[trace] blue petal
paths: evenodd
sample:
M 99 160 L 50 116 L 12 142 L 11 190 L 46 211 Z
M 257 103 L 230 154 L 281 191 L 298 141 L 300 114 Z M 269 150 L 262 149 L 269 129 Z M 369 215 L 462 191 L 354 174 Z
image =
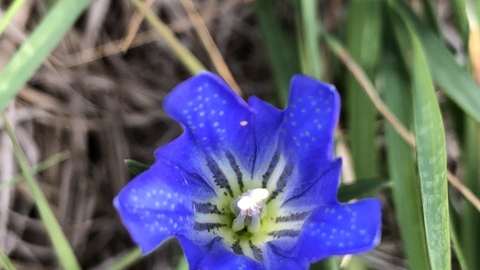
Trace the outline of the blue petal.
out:
M 319 177 L 310 185 L 305 185 L 297 186 L 290 191 L 287 198 L 281 207 L 285 207 L 295 209 L 304 209 L 304 211 L 315 208 L 319 205 L 333 205 L 338 203 L 337 197 L 337 193 L 340 182 L 342 160 L 339 158 L 329 164 Z
M 190 134 L 197 146 L 204 152 L 206 156 L 223 157 L 227 151 L 232 153 L 238 160 L 239 158 L 245 168 L 251 169 L 253 165 L 255 149 L 254 132 L 252 122 L 252 113 L 246 103 L 224 82 L 217 76 L 210 73 L 200 73 L 177 86 L 166 98 L 164 104 L 165 111 L 184 126 L 186 132 Z
M 275 270 L 290 269 L 295 269 L 299 270 L 304 269 L 308 269 L 310 263 L 304 258 L 295 259 L 289 256 L 284 256 L 280 250 L 276 246 L 272 244 L 267 244 L 266 249 L 266 261 L 267 269 Z
M 185 179 L 189 177 L 180 170 L 163 161 L 157 161 L 154 165 L 131 181 L 119 194 L 114 200 L 114 204 L 133 239 L 141 248 L 143 253 L 150 252 L 159 245 L 167 238 L 177 234 L 185 233 L 190 231 L 192 227 L 193 211 L 191 201 L 191 196 L 194 191 Z
M 251 96 L 248 101 L 254 114 L 254 127 L 256 146 L 257 146 L 254 173 L 263 174 L 268 166 L 272 157 L 277 149 L 278 143 L 279 131 L 284 114 L 284 112 L 261 100 L 254 96 Z M 260 177 L 257 174 L 256 177 Z
M 320 82 L 307 76 L 297 75 L 292 78 L 291 85 L 291 91 L 288 106 L 285 112 L 284 122 L 282 128 L 285 133 L 284 137 L 285 149 L 289 152 L 289 156 L 293 157 L 292 162 L 298 163 L 298 169 L 301 174 L 300 181 L 311 181 L 317 179 L 323 167 L 333 159 L 334 131 L 339 118 L 340 104 L 340 98 L 334 86 Z
M 379 199 L 365 199 L 349 204 L 339 204 L 335 206 L 323 206 L 316 209 L 305 223 L 297 244 L 298 250 L 297 256 L 305 258 L 312 262 L 327 257 L 337 255 L 354 254 L 367 251 L 375 247 L 380 242 L 381 226 L 381 205 Z
M 179 239 L 189 264 L 189 269 L 210 270 L 215 270 L 219 269 L 234 270 L 240 269 L 251 270 L 266 270 L 263 266 L 257 262 L 245 256 L 235 254 L 231 251 L 226 249 L 220 239 L 211 241 L 208 250 L 200 248 L 194 244 L 188 239 L 181 236 Z
M 184 171 L 184 173 L 188 175 L 185 179 L 195 192 L 193 195 L 195 199 L 200 199 L 200 200 L 214 196 L 214 189 L 211 182 L 204 180 L 209 178 L 209 177 L 202 168 L 200 160 L 203 156 L 203 153 L 199 150 L 190 133 L 186 132 L 173 141 L 155 151 L 155 156 L 157 160 L 167 163 Z

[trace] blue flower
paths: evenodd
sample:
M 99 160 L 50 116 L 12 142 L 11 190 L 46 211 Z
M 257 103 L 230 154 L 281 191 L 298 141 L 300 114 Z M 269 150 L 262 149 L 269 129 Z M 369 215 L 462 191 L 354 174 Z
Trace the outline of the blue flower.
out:
M 148 170 L 139 175 L 126 186 L 115 199 L 114 203 L 132 237 L 145 254 L 151 251 L 169 237 L 175 236 L 181 244 L 191 269 L 307 269 L 310 263 L 332 255 L 353 254 L 370 250 L 379 243 L 381 228 L 381 205 L 377 199 L 366 199 L 347 204 L 338 203 L 337 196 L 342 161 L 334 156 L 334 129 L 339 117 L 340 101 L 334 86 L 322 83 L 308 77 L 299 75 L 293 77 L 288 107 L 282 111 L 254 97 L 249 98 L 248 104 L 241 99 L 218 77 L 210 73 L 201 73 L 180 84 L 165 98 L 164 107 L 166 112 L 183 126 L 185 131 L 179 138 L 155 151 L 156 161 Z

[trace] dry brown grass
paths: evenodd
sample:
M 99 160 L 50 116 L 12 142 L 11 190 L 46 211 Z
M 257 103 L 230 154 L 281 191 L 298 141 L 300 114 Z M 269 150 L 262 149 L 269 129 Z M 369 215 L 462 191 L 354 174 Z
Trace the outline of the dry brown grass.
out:
M 8 116 L 31 163 L 35 164 L 61 151 L 68 150 L 71 156 L 65 161 L 41 173 L 37 177 L 83 267 L 100 269 L 134 245 L 112 206 L 112 199 L 131 177 L 123 162 L 127 157 L 152 164 L 154 150 L 179 135 L 181 129 L 164 114 L 161 104 L 164 97 L 176 84 L 190 76 L 162 41 L 143 22 L 136 27 L 136 11 L 129 1 L 96 0 L 35 75 L 8 108 Z M 220 51 L 245 94 L 266 95 L 273 87 L 265 51 L 251 5 L 241 0 L 210 0 L 195 2 Z M 20 183 L 0 191 L 0 236 L 0 247 L 8 254 L 19 269 L 56 269 L 57 263 L 46 233 L 24 184 Z M 0 40 L 0 65 L 4 65 L 37 24 L 47 8 L 43 1 L 28 1 Z M 208 68 L 213 68 L 180 2 L 172 0 L 152 1 L 152 8 L 167 22 L 180 38 Z M 141 262 L 138 268 L 168 269 L 168 263 L 164 260 L 178 253 L 178 246 L 172 241 Z M 2 135 L 0 147 L 0 179 L 8 179 L 17 172 L 6 136 Z M 9 4 L 3 1 L 2 6 Z

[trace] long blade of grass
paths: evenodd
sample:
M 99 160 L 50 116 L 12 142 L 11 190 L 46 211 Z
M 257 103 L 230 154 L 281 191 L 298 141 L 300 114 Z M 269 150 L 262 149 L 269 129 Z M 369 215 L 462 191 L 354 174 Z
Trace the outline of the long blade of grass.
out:
M 26 1 L 24 0 L 15 0 L 15 1 L 11 3 L 7 11 L 0 22 L 0 36 L 13 18 L 14 16 L 23 4 Z
M 81 268 L 74 253 L 65 236 L 44 194 L 35 179 L 31 171 L 31 169 L 25 156 L 18 142 L 8 121 L 4 114 L 2 114 L 5 128 L 12 142 L 15 155 L 25 178 L 30 191 L 33 197 L 43 223 L 48 233 L 50 240 L 52 243 L 58 259 L 63 269 L 76 270 Z
M 180 260 L 179 264 L 176 269 L 179 270 L 187 270 L 189 269 L 189 265 L 187 260 L 185 256 L 182 256 L 181 260 Z
M 15 95 L 40 66 L 48 55 L 57 45 L 80 15 L 86 8 L 90 4 L 91 0 L 63 0 L 57 2 L 50 10 L 45 17 L 23 45 L 19 49 L 0 74 L 0 112 L 2 112 L 7 104 Z
M 407 30 L 403 26 L 402 21 L 412 25 L 412 30 L 420 40 L 431 74 L 436 83 L 440 86 L 441 90 L 468 114 L 478 122 L 480 122 L 480 89 L 475 83 L 469 74 L 458 65 L 454 57 L 448 50 L 441 40 L 436 36 L 434 32 L 417 19 L 410 9 L 400 1 L 389 0 L 391 10 L 400 16 L 401 19 L 391 16 L 394 21 L 393 24 L 397 32 L 398 39 L 403 42 L 408 35 Z
M 418 171 L 419 171 L 423 208 L 424 220 L 427 243 L 428 256 L 431 268 L 437 270 L 447 270 L 451 268 L 449 217 L 448 195 L 446 173 L 446 147 L 443 123 L 438 103 L 435 95 L 434 88 L 426 58 L 420 41 L 414 32 L 410 31 L 412 50 L 412 68 L 414 123 L 416 136 Z
M 440 34 L 440 28 L 438 20 L 435 11 L 434 5 L 431 0 L 423 0 L 421 1 L 422 5 L 423 14 L 425 18 L 431 29 L 432 29 L 436 32 L 434 33 Z
M 119 270 L 126 269 L 141 258 L 142 254 L 140 249 L 139 247 L 135 247 L 129 251 L 119 260 L 114 264 L 111 266 L 106 269 L 108 270 Z
M 297 30 L 298 36 L 296 41 L 300 43 L 298 47 L 300 63 L 302 71 L 313 77 L 319 79 L 323 79 L 323 74 L 322 57 L 320 51 L 319 41 L 320 41 L 319 21 L 317 17 L 318 11 L 318 1 L 314 0 L 305 0 L 296 2 L 297 6 Z
M 13 264 L 7 255 L 0 249 L 0 266 L 1 266 L 6 270 L 16 270 L 15 266 Z
M 192 0 L 180 0 L 185 9 L 201 40 L 211 60 L 220 76 L 226 81 L 239 96 L 243 95 L 241 90 L 239 86 L 235 80 L 228 66 L 222 56 L 212 37 L 201 16 L 197 10 Z
M 412 155 L 412 151 L 408 144 L 396 133 L 391 124 L 386 124 L 387 163 L 389 175 L 392 182 L 392 188 L 393 198 L 395 205 L 395 211 L 405 252 L 411 269 L 429 269 L 426 239 L 423 222 L 422 206 L 419 183 L 416 175 L 415 162 Z M 381 70 L 380 77 L 386 104 L 391 110 L 406 127 L 411 126 L 413 120 L 411 96 L 408 83 L 409 79 L 400 67 L 398 58 L 392 50 L 387 50 L 384 54 Z
M 347 67 L 361 84 L 363 89 L 368 95 L 373 104 L 385 119 L 389 122 L 404 141 L 414 148 L 417 146 L 414 137 L 388 108 L 376 92 L 372 82 L 368 78 L 360 66 L 350 57 L 348 53 L 339 41 L 332 36 L 325 34 L 325 38 L 327 43 L 334 53 Z M 480 210 L 480 199 L 475 196 L 469 189 L 465 187 L 462 183 L 454 174 L 447 170 L 447 178 L 451 185 L 457 189 L 479 212 Z
M 379 164 L 378 153 L 376 146 L 377 132 L 378 128 L 377 119 L 377 112 L 376 108 L 372 106 L 368 97 L 361 89 L 361 87 L 355 78 L 350 73 L 346 73 L 346 85 L 347 95 L 346 104 L 350 146 L 355 172 L 357 178 L 368 178 L 377 176 Z M 347 47 L 351 55 L 363 68 L 369 78 L 373 80 L 375 76 L 375 72 L 381 52 L 382 36 L 382 0 L 354 0 L 349 3 L 348 9 L 347 26 Z
M 476 268 L 469 268 L 468 266 L 466 253 L 465 253 L 460 241 L 459 236 L 458 230 L 454 221 L 455 220 L 454 211 L 452 206 L 450 203 L 450 234 L 452 242 L 452 247 L 460 266 L 460 269 L 463 270 L 474 269 L 478 269 Z M 473 255 L 476 256 L 478 255 Z
M 453 15 L 453 18 L 459 33 L 462 37 L 462 39 L 465 43 L 464 46 L 467 46 L 468 44 L 469 29 L 467 15 L 466 16 L 467 4 L 466 0 L 449 0 L 450 4 Z
M 160 20 L 157 16 L 146 4 L 139 0 L 130 0 L 136 7 L 142 15 L 144 15 L 148 23 L 152 26 L 153 30 L 159 34 L 175 54 L 177 57 L 185 66 L 191 74 L 195 74 L 200 72 L 206 69 L 200 61 L 179 41 L 172 30 L 164 23 Z
M 65 160 L 69 157 L 69 153 L 68 151 L 64 151 L 56 154 L 41 162 L 35 166 L 32 167 L 31 172 L 34 175 L 51 167 Z M 25 180 L 24 179 L 23 175 L 19 174 L 5 181 L 1 181 L 0 184 L 0 190 L 8 186 L 19 182 L 23 180 Z
M 342 202 L 347 202 L 351 200 L 356 198 L 360 198 L 364 195 L 387 186 L 389 185 L 390 181 L 385 179 L 379 178 L 372 178 L 374 179 L 369 179 L 365 181 L 356 181 L 353 183 L 348 185 L 344 184 L 340 185 L 338 192 L 338 200 Z
M 294 42 L 294 37 L 290 35 L 281 27 L 281 24 L 274 11 L 271 1 L 267 0 L 256 0 L 254 3 L 255 10 L 264 38 L 268 56 L 270 61 L 277 88 L 278 98 L 282 107 L 286 106 L 288 100 L 289 92 L 290 79 L 294 74 L 299 73 L 299 62 L 296 53 L 297 49 Z
M 480 141 L 478 124 L 469 118 L 466 121 L 464 137 L 464 145 L 462 151 L 465 169 L 464 180 L 466 186 L 478 196 L 480 193 L 480 185 L 479 180 L 480 174 L 480 170 L 479 166 L 480 162 L 479 152 L 480 148 L 479 139 Z M 461 219 L 460 227 L 461 229 L 461 241 L 462 247 L 466 256 L 467 264 L 469 269 L 478 269 L 480 266 L 480 258 L 478 255 L 478 248 L 480 248 L 480 244 L 478 240 L 480 236 L 480 232 L 479 228 L 480 224 L 480 214 L 471 204 L 466 204 Z
M 464 180 L 465 184 L 472 192 L 478 196 L 480 195 L 480 184 L 479 180 L 480 174 L 480 167 L 477 165 L 480 164 L 480 126 L 471 119 L 467 117 L 464 124 L 462 152 L 464 159 Z M 480 212 L 476 211 L 470 204 L 466 204 L 463 212 L 461 216 L 460 230 L 460 235 L 461 247 L 464 252 L 466 263 L 469 269 L 480 269 L 480 256 L 477 255 L 480 248 L 480 242 L 477 240 L 480 235 Z M 473 77 L 478 84 L 480 84 L 480 31 L 479 22 L 480 14 L 476 12 L 471 1 L 464 13 L 468 14 L 467 18 L 469 23 L 469 39 L 468 45 L 470 56 Z

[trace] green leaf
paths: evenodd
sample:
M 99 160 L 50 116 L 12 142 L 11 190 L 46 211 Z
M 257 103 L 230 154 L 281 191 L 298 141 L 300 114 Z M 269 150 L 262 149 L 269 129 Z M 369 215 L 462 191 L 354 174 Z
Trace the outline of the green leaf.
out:
M 254 2 L 255 10 L 265 41 L 268 56 L 270 60 L 273 73 L 278 91 L 277 92 L 282 106 L 286 106 L 288 101 L 289 91 L 290 79 L 294 74 L 299 73 L 299 65 L 296 53 L 297 50 L 295 46 L 294 39 L 289 33 L 285 32 L 281 24 L 274 11 L 271 1 L 267 0 L 256 0 Z
M 465 48 L 468 48 L 469 27 L 468 23 L 467 13 L 467 5 L 466 0 L 449 0 L 450 4 L 453 15 L 453 18 L 459 33 L 462 37 L 463 42 L 465 42 L 464 45 Z
M 314 0 L 304 0 L 296 2 L 297 16 L 296 15 L 297 35 L 297 41 L 299 52 L 299 56 L 302 72 L 318 79 L 323 79 L 323 74 L 322 57 L 320 51 L 320 46 L 319 42 L 320 38 L 320 34 L 319 27 L 321 30 L 320 21 L 317 16 L 318 12 L 318 1 Z
M 119 270 L 126 269 L 141 258 L 142 254 L 140 248 L 136 247 L 126 252 L 120 260 L 116 262 L 111 266 L 106 269 L 108 270 Z
M 343 184 L 339 187 L 338 196 L 339 201 L 343 202 L 347 202 L 355 198 L 358 198 L 381 188 L 386 187 L 389 183 L 389 181 L 384 179 L 378 178 L 374 178 L 370 179 L 358 180 L 351 184 L 347 185 Z
M 0 266 L 1 266 L 6 270 L 16 270 L 15 266 L 13 264 L 7 255 L 0 249 Z
M 185 256 L 182 256 L 179 264 L 176 269 L 179 270 L 187 270 L 189 269 L 189 265 L 187 260 Z
M 32 167 L 31 172 L 32 174 L 36 174 L 49 168 L 61 162 L 69 157 L 68 151 L 64 151 L 56 154 L 45 160 L 36 165 L 37 166 Z M 0 181 L 0 190 L 8 186 L 19 182 L 25 179 L 22 174 L 19 174 L 9 179 L 2 181 Z
M 5 29 L 13 18 L 14 16 L 23 4 L 26 1 L 24 0 L 15 0 L 15 1 L 11 3 L 7 11 L 0 22 L 0 36 L 4 31 Z
M 33 176 L 31 169 L 25 156 L 18 142 L 8 121 L 4 114 L 2 114 L 5 128 L 12 142 L 14 152 L 30 191 L 33 197 L 43 223 L 46 229 L 58 259 L 63 269 L 73 270 L 77 270 L 81 269 L 76 257 L 53 212 L 43 192 Z
M 433 84 L 428 66 L 426 57 L 419 39 L 409 26 L 412 49 L 412 66 L 414 121 L 416 140 L 416 148 L 422 198 L 424 219 L 426 234 L 428 255 L 431 268 L 437 270 L 447 270 L 451 268 L 450 240 L 448 194 L 446 174 L 446 154 L 445 137 L 443 123 L 437 99 L 436 98 Z
M 436 36 L 434 32 L 417 19 L 410 9 L 400 1 L 390 0 L 389 3 L 391 8 L 400 18 L 392 16 L 393 22 L 399 41 L 402 42 L 408 34 L 402 22 L 412 25 L 411 29 L 420 41 L 432 76 L 443 92 L 468 114 L 478 122 L 480 122 L 480 88 L 476 85 L 471 76 L 457 64 L 454 57 L 443 43 L 441 39 Z
M 27 81 L 41 65 L 48 55 L 57 45 L 80 15 L 86 8 L 90 4 L 91 0 L 63 0 L 56 3 L 27 40 L 15 54 L 0 74 L 0 112 L 3 111 L 6 105 L 24 85 Z
M 378 152 L 376 144 L 378 130 L 377 111 L 366 94 L 362 89 L 360 85 L 351 73 L 346 73 L 346 90 L 347 95 L 346 102 L 350 147 L 355 173 L 357 178 L 368 178 L 377 176 L 379 164 Z M 383 0 L 354 0 L 349 2 L 347 22 L 347 47 L 353 59 L 363 68 L 370 80 L 374 81 L 375 73 L 381 55 L 382 33 L 382 8 Z
M 399 230 L 410 269 L 429 269 L 426 239 L 423 222 L 422 207 L 420 192 L 420 187 L 416 173 L 415 163 L 411 148 L 398 134 L 394 129 L 391 124 L 387 123 L 385 129 L 387 152 L 387 160 L 389 176 L 392 182 L 392 193 Z M 384 53 L 381 69 L 380 80 L 386 104 L 392 112 L 401 121 L 404 126 L 409 127 L 413 121 L 411 94 L 409 83 L 409 79 L 405 71 L 401 69 L 401 60 L 399 55 L 391 49 L 387 49 Z
M 450 234 L 452 242 L 452 247 L 455 253 L 455 254 L 460 266 L 460 269 L 464 270 L 473 269 L 477 269 L 477 267 L 471 268 L 468 267 L 467 258 L 465 254 L 464 250 L 460 242 L 458 233 L 458 229 L 456 228 L 454 210 L 451 203 L 450 204 Z M 476 252 L 474 256 L 474 257 L 478 257 Z
M 127 159 L 126 158 L 125 163 L 128 168 L 133 174 L 138 175 L 143 172 L 147 170 L 150 167 L 146 165 L 137 161 L 131 159 Z
M 431 29 L 434 29 L 435 33 L 441 33 L 440 30 L 439 21 L 438 23 L 437 17 L 435 13 L 435 9 L 434 5 L 431 0 L 423 0 L 421 1 L 423 14 L 425 18 Z
M 140 0 L 131 0 L 141 14 L 145 16 L 145 20 L 149 23 L 155 32 L 160 35 L 173 52 L 178 59 L 186 68 L 192 75 L 194 75 L 206 69 L 199 59 L 195 57 L 191 51 L 186 48 L 176 36 L 174 32 L 165 24 L 147 4 Z
M 476 196 L 480 196 L 480 165 L 480 158 L 479 154 L 480 146 L 479 125 L 470 118 L 466 119 L 464 137 L 464 146 L 462 151 L 464 170 L 464 183 Z M 480 256 L 478 256 L 478 251 L 480 247 L 479 236 L 480 238 L 480 232 L 479 228 L 480 224 L 480 214 L 476 208 L 469 203 L 466 203 L 463 210 L 460 227 L 461 237 L 461 242 L 469 269 L 478 269 L 480 266 Z

